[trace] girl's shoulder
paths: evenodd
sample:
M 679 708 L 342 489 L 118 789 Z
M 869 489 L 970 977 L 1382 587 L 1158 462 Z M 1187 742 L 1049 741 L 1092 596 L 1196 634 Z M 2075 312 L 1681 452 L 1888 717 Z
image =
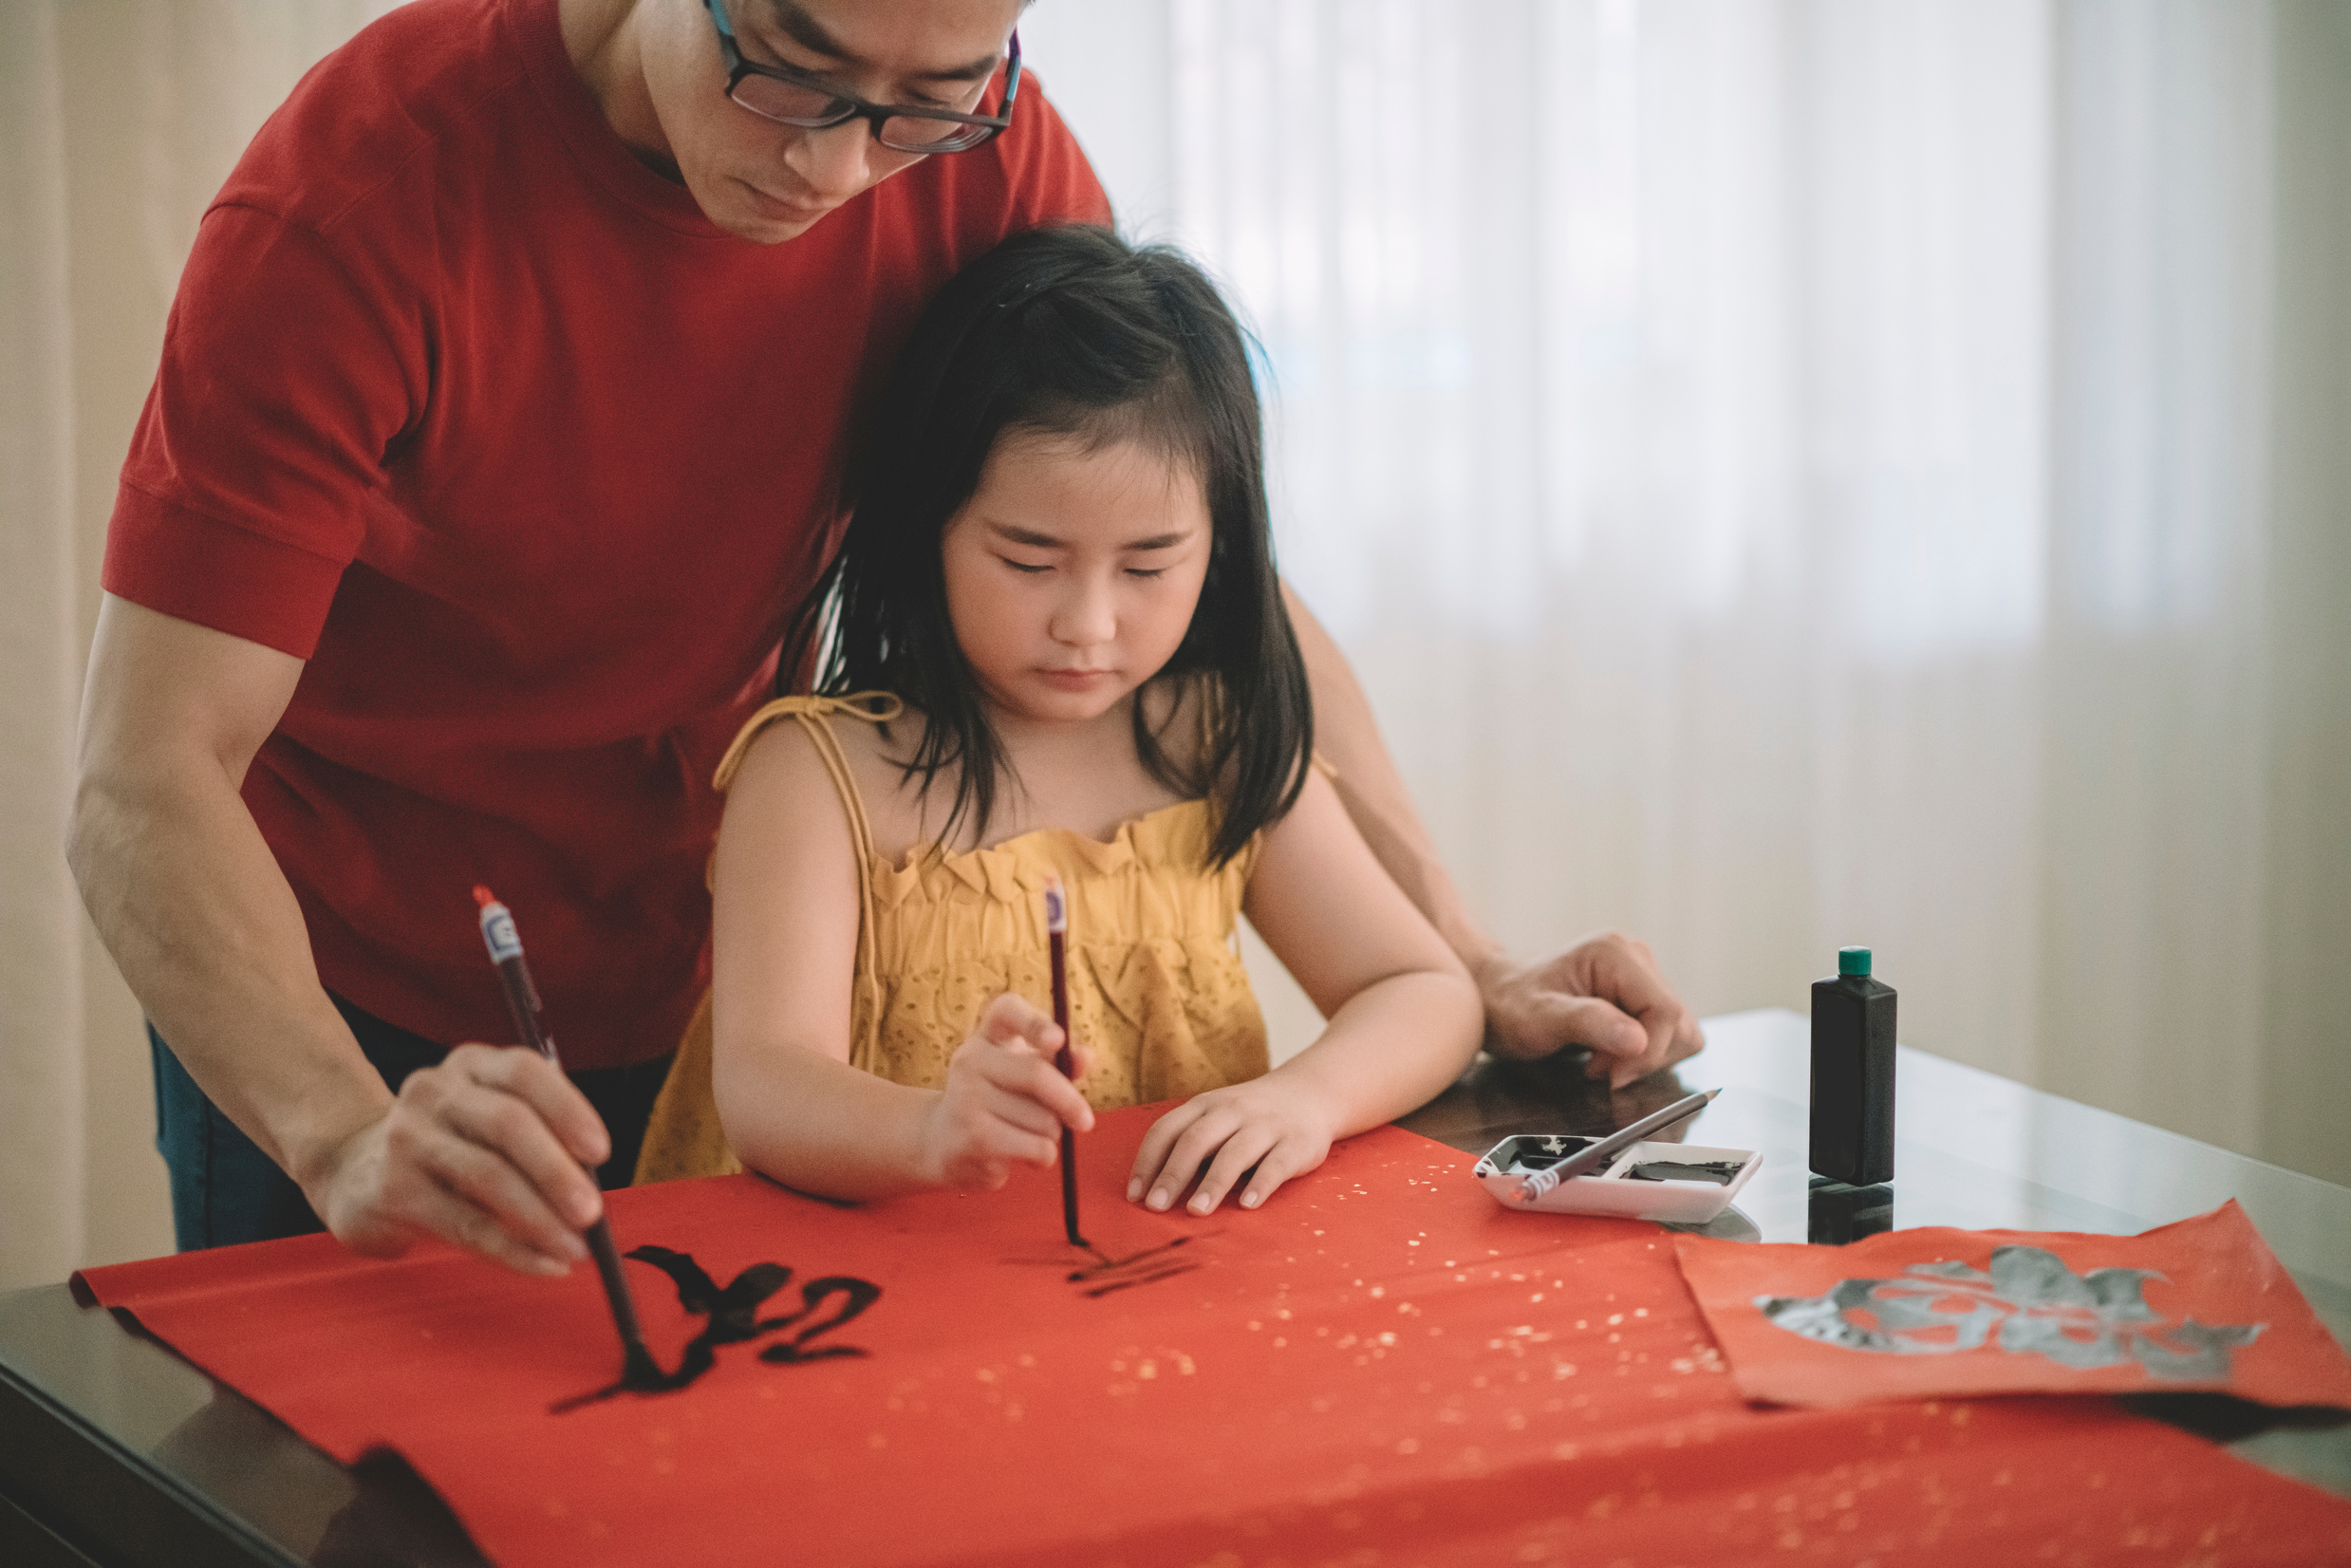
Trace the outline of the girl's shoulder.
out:
M 911 756 L 924 730 L 920 714 L 886 693 L 859 693 L 845 697 L 797 696 L 769 701 L 744 724 L 716 773 L 715 787 L 733 797 L 742 793 L 746 780 L 756 780 L 756 793 L 776 807 L 797 812 L 816 809 L 819 799 L 831 795 L 853 819 L 862 819 L 878 851 L 896 856 L 908 841 L 900 806 L 905 774 L 901 759 Z
M 905 715 L 905 705 L 895 697 L 882 693 L 863 693 L 844 698 L 800 695 L 773 700 L 755 712 L 739 729 L 716 771 L 714 785 L 722 793 L 730 790 L 740 771 L 756 756 L 767 760 L 767 766 L 779 758 L 849 750 L 861 729 L 883 729 Z M 850 722 L 835 723 L 836 717 L 844 717 Z
M 928 732 L 928 719 L 921 710 L 884 694 L 864 694 L 858 697 L 816 700 L 817 719 L 831 733 L 856 797 L 855 808 L 865 813 L 874 851 L 894 865 L 905 859 L 909 849 L 931 844 L 941 831 L 947 802 L 953 799 L 955 776 L 952 767 L 942 772 L 926 790 L 921 774 L 910 771 Z

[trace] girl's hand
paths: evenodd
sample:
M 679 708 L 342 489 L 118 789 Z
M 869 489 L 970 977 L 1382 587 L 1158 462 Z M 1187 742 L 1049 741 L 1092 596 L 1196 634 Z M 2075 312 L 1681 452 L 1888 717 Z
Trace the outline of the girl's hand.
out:
M 1168 1209 L 1198 1176 L 1197 1187 L 1187 1207 L 1194 1215 L 1209 1215 L 1245 1175 L 1248 1179 L 1239 1200 L 1241 1208 L 1257 1208 L 1286 1180 L 1317 1167 L 1328 1154 L 1333 1133 L 1321 1097 L 1278 1073 L 1202 1093 L 1160 1118 L 1145 1134 L 1126 1195 L 1154 1210 Z
M 1064 1077 L 1053 1061 L 1062 1043 L 1062 1032 L 1046 1014 L 1009 992 L 993 1000 L 977 1028 L 950 1059 L 945 1087 L 925 1118 L 924 1136 L 925 1173 L 935 1185 L 993 1190 L 1005 1185 L 1014 1160 L 1049 1167 L 1057 1156 L 1060 1126 L 1086 1132 L 1093 1127 L 1093 1114 L 1073 1081 Z M 1077 1072 L 1085 1071 L 1086 1053 L 1073 1050 Z

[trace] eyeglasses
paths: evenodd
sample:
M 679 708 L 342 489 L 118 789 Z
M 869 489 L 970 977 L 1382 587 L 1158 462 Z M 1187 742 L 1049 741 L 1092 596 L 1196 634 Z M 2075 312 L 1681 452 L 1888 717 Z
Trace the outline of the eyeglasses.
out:
M 722 59 L 728 70 L 726 96 L 737 105 L 774 121 L 804 129 L 825 129 L 857 118 L 866 121 L 880 144 L 895 151 L 926 155 L 964 151 L 981 145 L 1008 127 L 1022 68 L 1017 30 L 1011 35 L 1004 93 L 997 116 L 988 116 L 905 105 L 879 105 L 837 92 L 815 78 L 789 68 L 754 64 L 743 58 L 719 0 L 703 0 L 718 30 Z

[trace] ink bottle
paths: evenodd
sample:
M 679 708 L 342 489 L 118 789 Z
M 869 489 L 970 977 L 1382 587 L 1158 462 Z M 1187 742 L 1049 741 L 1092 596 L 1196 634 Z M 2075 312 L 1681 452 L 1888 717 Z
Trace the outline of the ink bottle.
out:
M 1838 975 L 1814 982 L 1811 994 L 1810 1168 L 1819 1177 L 1857 1187 L 1889 1181 L 1894 1175 L 1894 1144 L 1896 992 L 1871 975 L 1871 949 L 1851 946 L 1839 949 Z

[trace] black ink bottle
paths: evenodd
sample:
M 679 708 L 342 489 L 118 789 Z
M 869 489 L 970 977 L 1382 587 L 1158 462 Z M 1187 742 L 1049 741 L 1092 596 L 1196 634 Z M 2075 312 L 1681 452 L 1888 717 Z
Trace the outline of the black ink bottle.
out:
M 1816 1175 L 1855 1187 L 1888 1182 L 1894 1173 L 1896 992 L 1871 975 L 1871 950 L 1865 947 L 1840 948 L 1838 975 L 1813 983 L 1811 997 L 1810 1167 Z

